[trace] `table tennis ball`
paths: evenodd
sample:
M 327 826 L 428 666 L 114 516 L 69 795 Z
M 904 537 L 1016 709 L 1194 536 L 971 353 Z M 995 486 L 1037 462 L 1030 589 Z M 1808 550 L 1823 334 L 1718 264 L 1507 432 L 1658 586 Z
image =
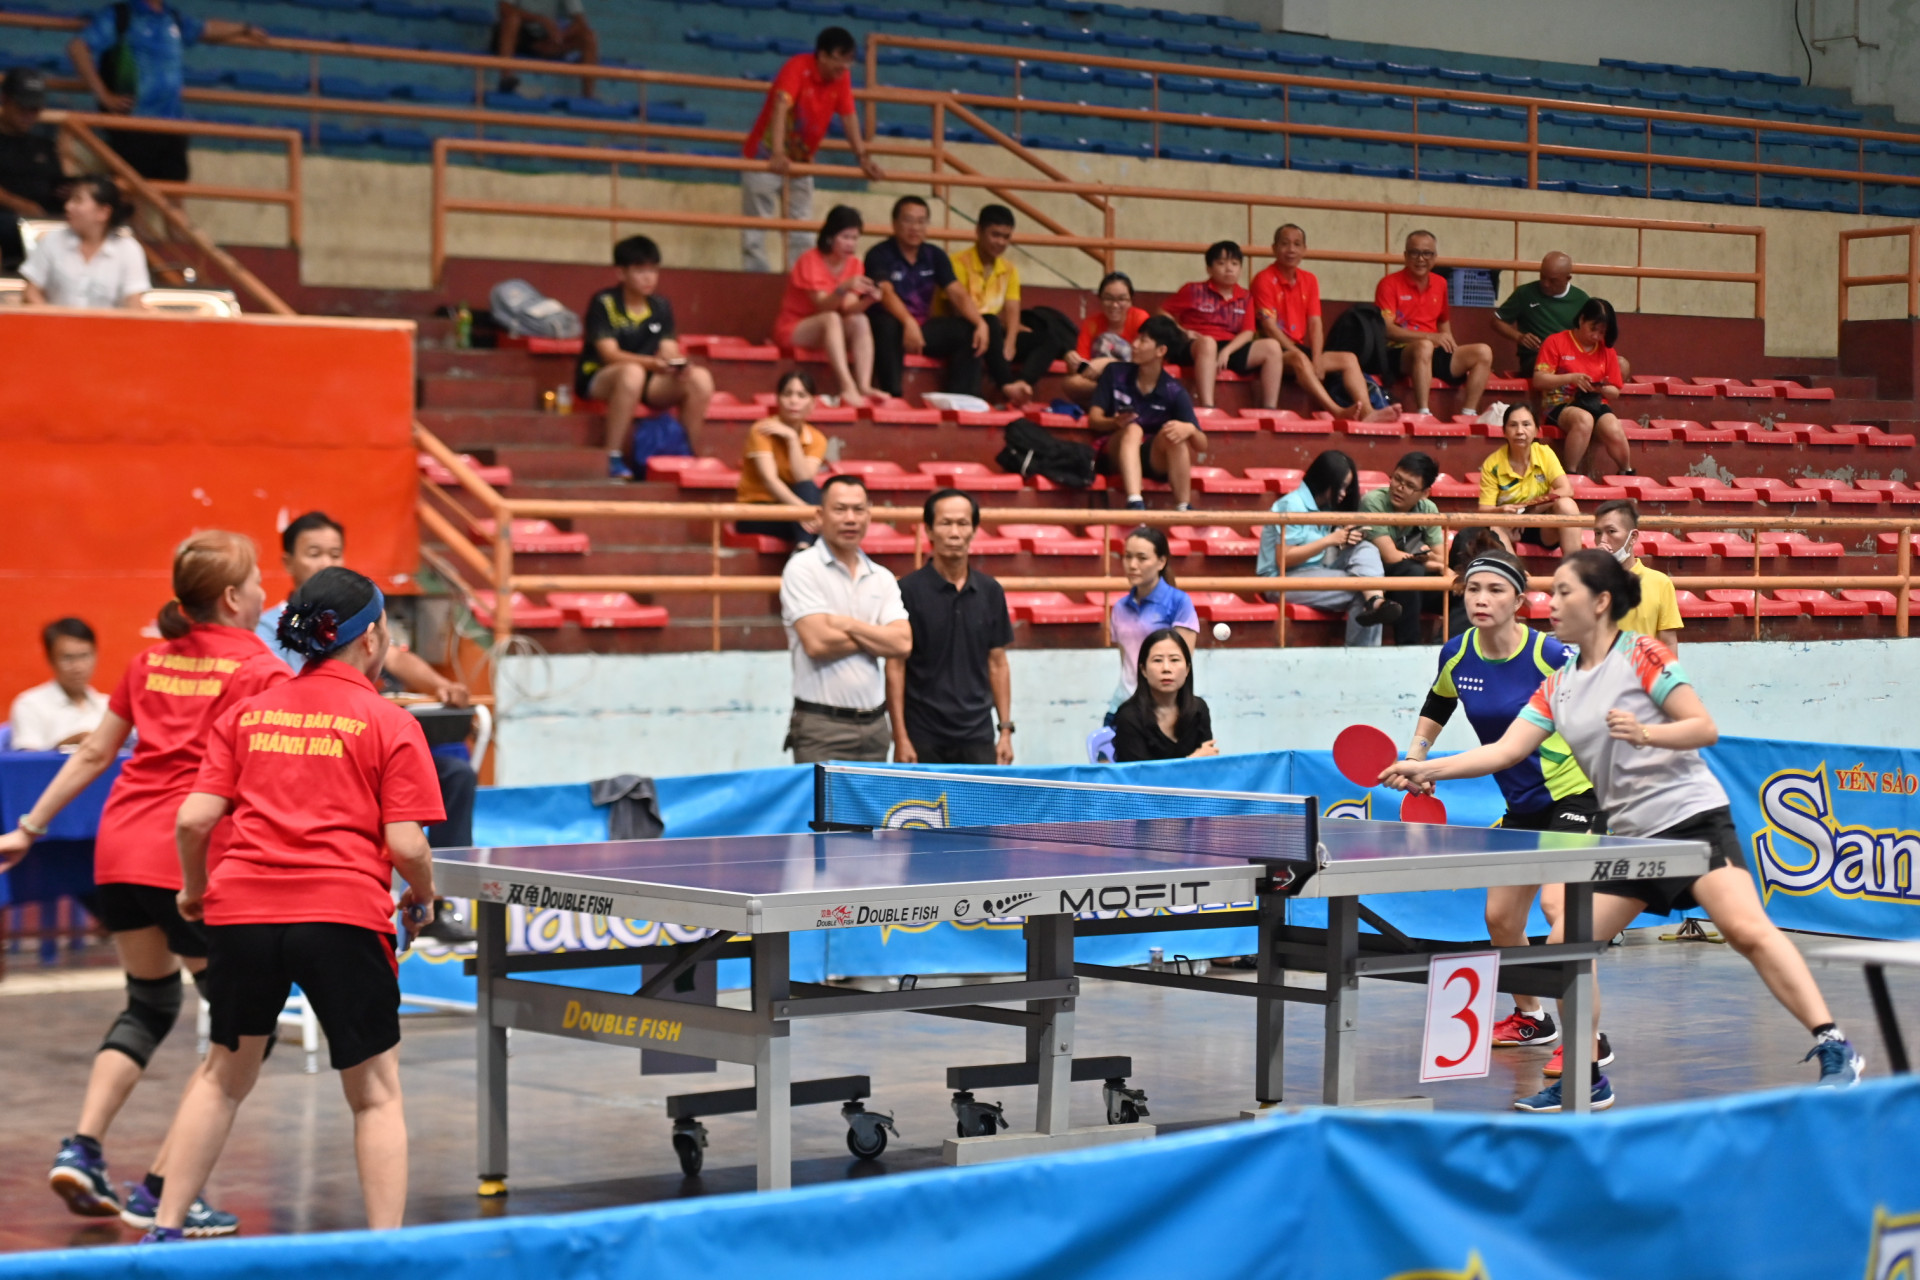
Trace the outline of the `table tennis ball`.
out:
M 1231 637 L 1231 630 L 1230 626 L 1223 622 L 1215 623 L 1211 631 L 1216 642 L 1225 642 Z

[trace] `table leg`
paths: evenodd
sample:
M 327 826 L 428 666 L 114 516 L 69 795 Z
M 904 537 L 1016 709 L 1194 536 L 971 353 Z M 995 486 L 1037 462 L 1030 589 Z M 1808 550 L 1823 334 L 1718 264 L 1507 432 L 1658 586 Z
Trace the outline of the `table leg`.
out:
M 1323 1102 L 1328 1105 L 1345 1106 L 1354 1104 L 1356 1091 L 1356 1033 L 1359 979 L 1355 969 L 1358 953 L 1358 900 L 1353 897 L 1328 898 L 1328 921 L 1326 933 L 1326 973 L 1325 1040 L 1323 1074 Z
M 1864 966 L 1865 978 L 1887 1052 L 1890 1072 L 1897 1074 L 1908 1073 L 1912 1069 L 1886 981 L 1884 965 L 1868 964 Z
M 1282 1101 L 1284 1096 L 1284 1035 L 1285 1001 L 1261 998 L 1256 1001 L 1256 1103 L 1263 1106 Z M 1277 927 L 1285 922 L 1286 900 L 1273 895 L 1265 895 L 1260 902 L 1257 927 L 1258 957 L 1257 980 L 1263 985 L 1278 986 L 1284 978 L 1284 967 L 1275 956 L 1275 936 Z
M 492 982 L 507 975 L 506 905 L 481 901 L 475 904 L 474 924 L 476 935 L 477 1122 L 479 1195 L 492 1197 L 506 1194 L 509 1142 L 507 1028 L 494 1024 Z
M 790 1039 L 787 1026 L 771 1019 L 772 1002 L 789 997 L 789 934 L 756 934 L 752 940 L 753 1007 L 765 1022 L 755 1054 L 757 1189 L 762 1190 L 786 1189 L 792 1185 Z
M 1038 1067 L 1037 1133 L 1065 1134 L 1070 1127 L 1069 1107 L 1074 1031 L 1074 999 L 1067 998 L 1029 1002 L 1029 1009 L 1045 1017 L 1031 1045 Z M 1029 918 L 1026 928 L 1029 977 L 1036 980 L 1071 977 L 1073 970 L 1073 917 L 1062 913 Z
M 1589 1112 L 1594 1069 L 1593 959 L 1583 959 L 1567 962 L 1568 977 L 1562 1002 L 1563 1065 L 1562 1086 L 1563 1110 L 1583 1114 Z M 1585 942 L 1593 937 L 1593 887 L 1589 884 L 1565 884 L 1563 940 L 1569 942 Z

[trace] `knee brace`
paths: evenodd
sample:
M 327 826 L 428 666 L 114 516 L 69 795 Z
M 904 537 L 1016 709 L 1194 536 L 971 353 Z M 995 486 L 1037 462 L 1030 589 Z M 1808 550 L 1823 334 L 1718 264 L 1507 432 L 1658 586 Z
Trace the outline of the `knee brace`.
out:
M 179 1015 L 183 1000 L 183 986 L 180 974 L 176 972 L 164 978 L 152 979 L 126 978 L 128 1004 L 112 1025 L 101 1046 L 101 1050 L 112 1049 L 124 1054 L 143 1068 L 147 1065 L 154 1051 L 170 1032 Z

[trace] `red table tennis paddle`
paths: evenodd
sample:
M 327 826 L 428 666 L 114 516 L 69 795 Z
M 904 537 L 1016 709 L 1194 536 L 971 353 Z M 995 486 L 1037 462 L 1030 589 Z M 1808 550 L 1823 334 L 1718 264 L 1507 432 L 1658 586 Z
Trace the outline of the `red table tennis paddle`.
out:
M 1332 754 L 1336 768 L 1350 783 L 1369 788 L 1379 785 L 1379 774 L 1399 759 L 1399 751 L 1393 740 L 1384 732 L 1367 725 L 1355 725 L 1342 730 L 1336 739 Z
M 1404 796 L 1400 810 L 1400 822 L 1409 823 L 1446 825 L 1447 817 L 1445 806 L 1436 796 L 1409 793 Z

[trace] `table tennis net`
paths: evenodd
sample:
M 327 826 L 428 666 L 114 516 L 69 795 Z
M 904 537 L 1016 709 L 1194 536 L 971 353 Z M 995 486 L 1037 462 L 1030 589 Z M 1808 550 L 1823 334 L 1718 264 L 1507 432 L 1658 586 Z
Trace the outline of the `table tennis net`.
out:
M 1080 783 L 1046 779 L 820 764 L 816 768 L 816 824 L 819 829 L 936 828 L 1128 849 L 1241 858 L 1314 860 L 1317 846 L 1317 802 L 1313 797 Z

